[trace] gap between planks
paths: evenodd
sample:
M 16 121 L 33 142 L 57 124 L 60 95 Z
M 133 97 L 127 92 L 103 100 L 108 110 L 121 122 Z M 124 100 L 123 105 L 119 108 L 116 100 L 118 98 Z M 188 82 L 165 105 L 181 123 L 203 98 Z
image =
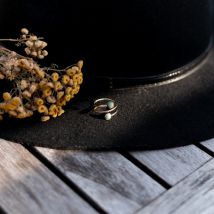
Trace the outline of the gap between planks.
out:
M 121 185 L 117 180 L 117 176 L 126 176 L 120 172 L 122 166 L 126 172 L 126 165 L 130 165 L 129 161 L 131 160 L 131 164 L 137 164 L 132 158 L 135 158 L 140 163 L 145 165 L 150 171 L 146 170 L 138 165 L 133 165 L 139 168 L 144 174 L 148 173 L 149 177 L 158 182 L 164 187 L 169 188 L 179 182 L 198 169 L 211 159 L 212 157 L 195 146 L 189 146 L 171 149 L 155 151 L 133 152 L 130 153 L 129 160 L 120 158 L 120 154 L 113 152 L 90 152 L 58 151 L 41 148 L 37 148 L 48 160 L 77 185 L 88 193 L 105 211 L 113 213 L 131 213 L 140 205 L 145 206 L 157 197 L 159 195 L 154 195 L 146 200 L 138 200 L 143 197 L 141 195 L 142 187 L 148 185 L 147 183 L 139 183 L 139 179 L 134 176 L 132 182 L 127 182 L 125 178 L 118 180 L 126 185 L 121 186 Z M 131 209 L 124 209 L 120 212 L 118 209 L 130 204 L 134 201 L 139 205 L 131 205 Z M 132 184 L 137 181 L 139 188 L 135 188 L 131 193 L 127 190 L 136 185 Z M 124 195 L 121 189 L 128 191 L 129 195 Z M 165 191 L 160 191 L 159 194 L 160 195 Z M 99 194 L 103 191 L 103 195 Z
M 0 140 L 0 158 L 1 156 L 0 169 L 1 173 L 0 180 L 0 207 L 7 213 L 15 214 L 44 213 L 61 213 L 65 214 L 76 213 L 97 213 L 94 209 L 72 190 L 69 188 L 57 177 L 49 170 L 36 158 L 21 145 L 2 140 Z
M 184 214 L 182 213 L 190 214 L 194 213 L 195 214 L 213 214 L 214 206 L 214 158 L 205 164 L 198 170 L 193 173 L 185 179 L 180 182 L 155 200 L 135 213 L 142 214 L 163 214 L 161 213 L 168 214 Z
M 165 150 L 161 150 L 161 153 L 164 153 L 165 158 L 169 164 L 171 159 L 169 158 L 177 158 L 178 165 L 180 165 L 180 161 L 181 162 L 187 163 L 189 158 L 191 157 L 202 156 L 199 161 L 195 161 L 191 162 L 191 166 L 192 167 L 188 166 L 182 178 L 179 178 L 180 180 L 185 178 L 185 176 L 188 176 L 188 172 L 190 174 L 195 171 L 198 167 L 199 168 L 211 158 L 209 155 L 203 152 L 199 149 L 193 145 L 192 145 L 188 147 L 182 147 L 188 152 L 186 153 L 182 151 L 184 150 L 178 150 L 178 148 L 174 149 Z M 153 160 L 154 155 L 159 157 L 159 160 L 161 160 L 162 154 L 161 155 L 156 152 L 158 151 L 149 151 L 149 153 L 145 154 L 145 152 L 140 152 L 137 154 L 136 152 L 130 154 L 135 158 L 140 155 L 139 154 L 140 153 L 144 154 L 144 156 L 151 157 L 148 159 L 152 161 L 155 165 L 154 158 Z M 164 192 L 164 188 L 163 190 L 159 192 L 159 194 L 150 198 L 150 202 L 148 199 L 147 203 L 143 204 L 146 205 Z M 50 156 L 48 161 L 51 161 L 54 167 L 58 167 L 55 169 L 58 169 L 63 172 L 62 168 L 61 168 L 52 160 L 50 160 Z M 154 174 L 155 175 L 160 176 L 158 172 L 154 170 L 147 162 L 146 168 L 149 165 L 149 168 Z M 117 189 L 114 189 L 115 193 L 112 198 L 110 194 L 110 196 L 112 201 L 110 202 L 114 203 L 115 198 L 113 197 L 118 193 Z M 172 168 L 174 168 L 179 167 L 175 164 L 171 164 L 168 170 Z M 102 180 L 104 181 L 102 182 L 113 182 L 111 179 L 107 178 Z M 82 183 L 78 181 L 79 182 L 75 182 L 79 188 L 85 187 L 80 184 Z M 96 202 L 96 203 L 101 204 L 102 200 L 98 201 L 96 197 L 92 196 Z M 109 211 L 110 207 L 109 209 L 107 206 L 103 206 L 104 210 Z M 127 197 L 129 200 L 128 204 L 132 201 L 132 197 L 134 197 L 133 194 L 131 198 Z M 133 211 L 137 208 L 136 204 L 135 206 L 132 206 L 132 211 Z M 119 206 L 114 205 L 113 208 L 115 209 L 119 209 Z M 167 162 L 164 163 L 162 160 L 162 169 Z M 125 188 L 129 188 L 131 184 L 127 183 L 128 184 Z M 103 190 L 101 189 L 103 188 L 98 187 L 98 192 Z M 119 154 L 114 152 L 114 156 L 118 156 Z M 193 154 L 193 156 L 188 156 L 187 153 Z M 39 151 L 45 156 L 46 156 L 44 152 Z M 66 151 L 63 152 L 69 154 L 71 153 L 67 151 Z M 71 179 L 68 175 L 66 175 L 68 179 L 72 180 Z M 213 145 L 211 141 L 210 140 L 209 145 Z M 131 209 L 130 211 L 129 209 L 127 213 L 131 213 Z M 102 154 L 101 156 L 105 156 L 106 153 Z M 72 170 L 68 168 L 68 172 L 66 173 L 70 173 L 69 170 Z M 89 195 L 92 193 L 88 190 Z M 108 205 L 112 205 L 109 201 Z M 39 148 L 38 150 L 44 150 Z M 184 160 L 181 160 L 183 156 Z M 150 175 L 152 174 L 150 173 L 146 172 Z M 123 199 L 123 202 L 127 200 Z M 123 205 L 124 204 L 122 203 L 119 205 Z M 158 181 L 159 180 L 155 178 L 155 180 L 157 180 Z M 69 163 L 72 164 L 72 161 Z M 79 152 L 80 154 L 83 152 Z M 82 166 L 84 167 L 84 163 Z M 87 177 L 87 173 L 85 176 Z M 113 212 L 111 213 L 115 213 L 117 212 Z M 54 155 L 57 155 L 57 151 L 56 154 Z M 95 166 L 93 167 L 96 167 L 96 163 Z M 100 158 L 103 159 L 103 158 L 104 157 Z M 78 166 L 81 167 L 81 166 L 82 165 Z M 99 178 L 99 177 L 100 176 L 96 177 Z M 204 142 L 203 145 L 205 144 Z M 62 154 L 61 157 L 63 156 Z M 145 157 L 144 160 L 145 162 Z M 140 205 L 139 203 L 138 206 Z M 142 208 L 142 203 L 141 206 Z

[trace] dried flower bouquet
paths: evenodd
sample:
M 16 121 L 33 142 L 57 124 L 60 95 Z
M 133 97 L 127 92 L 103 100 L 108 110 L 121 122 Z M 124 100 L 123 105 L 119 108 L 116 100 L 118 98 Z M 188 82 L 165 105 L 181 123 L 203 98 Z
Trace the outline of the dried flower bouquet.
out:
M 83 80 L 82 68 L 84 62 L 80 60 L 77 64 L 73 65 L 61 70 L 55 68 L 47 67 L 42 68 L 34 59 L 43 59 L 49 54 L 44 48 L 48 45 L 41 38 L 29 33 L 28 29 L 24 28 L 20 30 L 22 34 L 19 39 L 0 39 L 0 41 L 16 41 L 18 46 L 22 45 L 26 46 L 24 50 L 28 57 L 23 56 L 4 47 L 0 47 L 0 80 L 6 80 L 13 84 L 11 91 L 6 91 L 2 94 L 3 99 L 0 103 L 0 120 L 2 120 L 4 115 L 7 114 L 11 117 L 20 119 L 30 117 L 36 112 L 41 113 L 41 121 L 46 122 L 52 117 L 54 118 L 63 114 L 64 112 L 62 107 L 74 97 L 74 95 L 78 93 Z

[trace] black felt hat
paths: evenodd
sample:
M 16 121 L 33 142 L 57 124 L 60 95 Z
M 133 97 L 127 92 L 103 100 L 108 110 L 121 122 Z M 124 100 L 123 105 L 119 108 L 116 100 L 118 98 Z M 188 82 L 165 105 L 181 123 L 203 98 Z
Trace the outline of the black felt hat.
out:
M 84 59 L 84 83 L 78 96 L 67 106 L 65 114 L 46 123 L 42 123 L 36 118 L 21 120 L 8 119 L 0 123 L 0 137 L 9 140 L 21 143 L 52 148 L 75 149 L 150 149 L 177 146 L 194 143 L 214 137 L 214 52 L 212 48 L 212 8 L 211 1 L 177 0 L 172 1 L 166 0 L 132 0 L 108 2 L 78 0 L 80 1 L 45 1 L 29 1 L 25 0 L 15 1 L 1 0 L 1 17 L 0 22 L 2 30 L 0 34 L 0 38 L 16 37 L 21 27 L 26 27 L 36 34 L 45 37 L 49 45 L 49 61 L 64 67 L 80 59 Z M 91 116 L 90 102 L 101 97 L 113 98 L 118 105 L 118 114 L 109 121 Z

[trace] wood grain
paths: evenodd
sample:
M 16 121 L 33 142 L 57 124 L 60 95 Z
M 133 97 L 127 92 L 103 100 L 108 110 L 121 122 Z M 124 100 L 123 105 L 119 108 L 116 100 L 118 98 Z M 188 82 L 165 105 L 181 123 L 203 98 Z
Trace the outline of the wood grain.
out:
M 141 214 L 183 214 L 213 214 L 214 212 L 214 159 L 212 159 L 199 169 L 182 181 L 173 187 L 160 197 L 155 200 L 147 206 L 142 209 L 136 213 Z
M 47 168 L 22 146 L 18 144 L 12 143 L 0 139 L 0 169 L 1 173 L 0 180 L 0 205 L 7 213 L 14 214 L 18 214 L 59 213 L 63 214 L 80 213 L 97 213 L 92 208 L 67 186 Z
M 212 158 L 212 157 L 195 146 L 191 145 L 189 146 L 176 148 L 161 150 L 152 151 L 138 152 L 132 152 L 131 154 L 139 161 L 145 165 L 149 168 L 168 183 L 173 186 L 174 185 L 188 175 L 197 169 L 205 163 Z
M 51 162 L 56 166 L 70 179 L 74 182 L 89 195 L 106 211 L 110 213 L 132 213 L 144 205 L 148 204 L 152 200 L 166 190 L 146 174 L 117 152 L 90 152 L 68 151 L 59 151 L 41 148 L 37 149 Z

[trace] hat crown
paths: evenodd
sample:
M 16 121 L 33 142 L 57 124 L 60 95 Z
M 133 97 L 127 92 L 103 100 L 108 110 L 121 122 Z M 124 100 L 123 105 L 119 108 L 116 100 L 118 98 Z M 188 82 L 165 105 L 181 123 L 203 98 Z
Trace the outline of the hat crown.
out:
M 27 27 L 33 32 L 44 37 L 48 40 L 49 62 L 53 62 L 65 66 L 80 58 L 85 61 L 85 68 L 88 76 L 134 78 L 142 78 L 162 74 L 185 65 L 193 60 L 204 52 L 210 43 L 211 31 L 211 1 L 207 0 L 202 1 L 188 0 L 133 0 L 97 1 L 99 0 L 88 1 L 84 0 L 72 1 L 63 0 L 59 1 L 36 0 L 28 1 L 27 0 L 15 1 L 1 0 L 1 26 L 6 30 L 0 33 L 0 37 L 16 35 L 21 27 Z

